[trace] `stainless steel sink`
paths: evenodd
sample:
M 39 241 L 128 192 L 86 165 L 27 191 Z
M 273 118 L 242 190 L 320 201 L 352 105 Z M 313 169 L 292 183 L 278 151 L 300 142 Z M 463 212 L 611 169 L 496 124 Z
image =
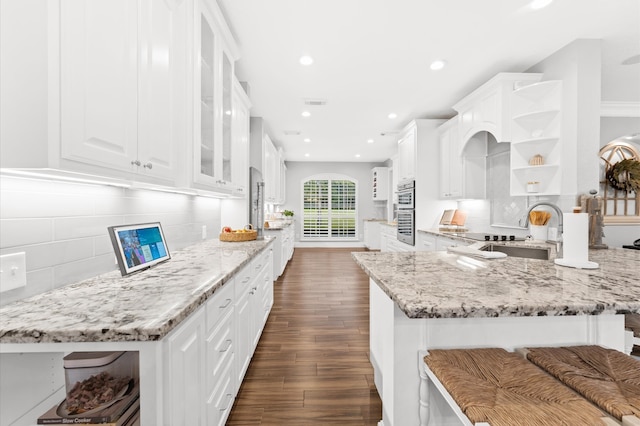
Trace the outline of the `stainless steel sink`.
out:
M 550 256 L 550 249 L 538 247 L 529 247 L 509 245 L 488 244 L 479 249 L 483 251 L 495 251 L 504 253 L 508 256 L 534 259 L 549 260 Z

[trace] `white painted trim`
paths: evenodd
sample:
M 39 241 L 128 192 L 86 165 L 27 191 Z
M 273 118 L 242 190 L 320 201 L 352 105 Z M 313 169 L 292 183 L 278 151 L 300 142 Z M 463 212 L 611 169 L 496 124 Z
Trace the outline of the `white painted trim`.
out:
M 600 117 L 640 117 L 640 102 L 624 102 L 602 101 L 601 104 L 601 108 Z
M 352 241 L 296 241 L 294 247 L 297 248 L 355 248 L 361 248 L 365 247 L 364 242 Z

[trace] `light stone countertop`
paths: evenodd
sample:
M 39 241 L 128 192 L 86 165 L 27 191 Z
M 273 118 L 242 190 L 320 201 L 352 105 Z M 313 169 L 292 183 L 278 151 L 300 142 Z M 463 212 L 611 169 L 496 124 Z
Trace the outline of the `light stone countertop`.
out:
M 358 264 L 399 307 L 410 318 L 445 318 L 470 317 L 584 315 L 640 312 L 640 251 L 620 249 L 590 250 L 588 259 L 599 263 L 600 268 L 591 270 L 576 269 L 555 265 L 552 260 L 540 260 L 509 257 L 498 259 L 478 259 L 446 252 L 353 252 L 352 256 Z
M 209 240 L 172 253 L 171 259 L 150 269 L 124 277 L 117 270 L 10 304 L 0 308 L 0 343 L 86 342 L 123 341 L 154 341 L 162 338 L 197 309 L 236 273 L 259 253 L 271 244 L 274 239 L 267 238 L 246 242 L 221 242 L 217 240 Z

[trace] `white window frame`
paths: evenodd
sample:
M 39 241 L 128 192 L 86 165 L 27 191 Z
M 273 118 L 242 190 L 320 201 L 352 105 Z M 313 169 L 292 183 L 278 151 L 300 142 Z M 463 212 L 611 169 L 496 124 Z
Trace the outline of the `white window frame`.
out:
M 300 241 L 359 241 L 359 234 L 358 207 L 359 203 L 358 199 L 359 185 L 358 180 L 348 175 L 336 174 L 318 174 L 302 178 L 300 190 L 301 196 L 301 203 L 302 221 L 300 231 Z M 330 182 L 338 180 L 344 180 L 352 182 L 355 186 L 354 193 L 355 197 L 354 216 L 354 235 L 351 237 L 339 236 L 332 236 L 329 231 L 325 236 L 305 236 L 305 218 L 307 217 L 305 213 L 305 183 L 311 180 L 327 180 Z M 332 217 L 331 210 L 331 194 L 329 191 L 328 202 L 328 230 L 330 231 Z

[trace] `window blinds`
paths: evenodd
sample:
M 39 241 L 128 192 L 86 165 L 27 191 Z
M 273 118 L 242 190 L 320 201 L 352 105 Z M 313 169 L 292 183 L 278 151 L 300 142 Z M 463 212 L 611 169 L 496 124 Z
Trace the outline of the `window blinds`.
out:
M 356 226 L 357 213 L 356 196 L 356 183 L 350 180 L 317 179 L 304 181 L 304 210 L 303 239 L 353 239 L 357 239 Z

